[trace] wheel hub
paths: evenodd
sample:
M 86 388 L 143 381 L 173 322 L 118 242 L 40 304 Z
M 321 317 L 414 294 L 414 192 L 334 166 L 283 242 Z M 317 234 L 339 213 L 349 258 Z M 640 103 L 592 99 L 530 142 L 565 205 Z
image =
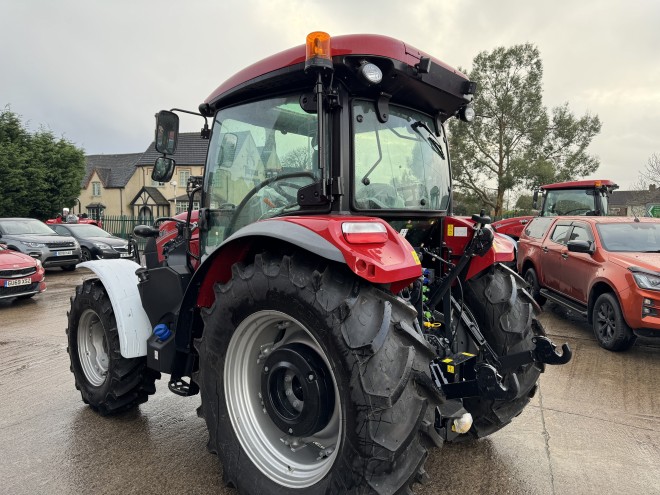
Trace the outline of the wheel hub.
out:
M 334 391 L 330 375 L 324 362 L 312 348 L 300 343 L 294 343 L 278 348 L 269 355 L 264 364 L 261 380 L 261 392 L 265 408 L 269 416 L 280 430 L 288 434 L 300 437 L 310 436 L 326 427 L 334 409 Z

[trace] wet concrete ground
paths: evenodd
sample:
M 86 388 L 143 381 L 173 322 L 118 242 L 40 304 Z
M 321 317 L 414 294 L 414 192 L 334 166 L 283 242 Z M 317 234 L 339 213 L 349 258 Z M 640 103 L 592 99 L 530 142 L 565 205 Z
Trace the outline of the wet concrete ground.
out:
M 135 412 L 112 418 L 101 418 L 82 403 L 70 372 L 65 337 L 66 313 L 74 286 L 91 273 L 81 268 L 72 274 L 54 270 L 47 273 L 48 291 L 31 300 L 14 302 L 0 301 L 0 494 L 204 494 L 209 493 L 233 495 L 237 492 L 222 485 L 220 462 L 205 449 L 207 437 L 205 423 L 195 415 L 200 396 L 183 399 L 168 392 L 166 383 L 159 381 L 157 394 Z M 426 467 L 432 482 L 415 488 L 418 494 L 660 494 L 660 345 L 650 341 L 638 342 L 628 353 L 614 354 L 598 347 L 586 322 L 549 303 L 541 319 L 554 342 L 568 341 L 574 350 L 573 362 L 561 367 L 548 367 L 533 403 L 508 427 L 486 439 L 466 444 L 447 446 L 430 454 Z

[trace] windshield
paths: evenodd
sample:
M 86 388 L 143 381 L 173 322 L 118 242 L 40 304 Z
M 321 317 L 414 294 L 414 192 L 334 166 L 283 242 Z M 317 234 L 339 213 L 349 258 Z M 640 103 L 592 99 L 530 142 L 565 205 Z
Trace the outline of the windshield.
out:
M 35 219 L 5 220 L 0 220 L 0 233 L 7 235 L 22 235 L 26 234 L 37 235 L 57 235 L 52 229 L 45 224 Z
M 543 209 L 539 216 L 586 215 L 593 215 L 596 211 L 594 189 L 565 189 L 563 190 L 548 190 L 543 205 Z
M 597 224 L 597 229 L 600 235 L 602 245 L 607 251 L 618 252 L 660 252 L 660 223 L 652 222 L 631 222 L 629 223 L 601 223 Z
M 209 230 L 203 234 L 202 243 L 206 255 L 238 229 L 253 222 L 298 210 L 297 193 L 301 187 L 315 183 L 320 176 L 318 165 L 317 116 L 301 109 L 299 94 L 245 104 L 221 110 L 216 115 L 206 164 L 205 189 L 208 193 L 205 198 L 205 205 L 209 210 Z
M 444 137 L 437 137 L 431 130 L 435 128 L 433 120 L 428 116 L 407 108 L 390 105 L 388 120 L 384 123 L 379 122 L 374 101 L 356 100 L 353 104 L 354 152 L 355 173 L 353 196 L 354 206 L 359 209 L 372 210 L 390 209 L 395 210 L 446 210 L 449 204 L 450 184 L 450 170 Z
M 104 238 L 108 237 L 112 237 L 112 235 L 106 231 L 94 225 L 89 225 L 81 224 L 75 227 L 68 227 L 69 232 L 75 237 L 83 238 L 92 237 L 100 237 Z

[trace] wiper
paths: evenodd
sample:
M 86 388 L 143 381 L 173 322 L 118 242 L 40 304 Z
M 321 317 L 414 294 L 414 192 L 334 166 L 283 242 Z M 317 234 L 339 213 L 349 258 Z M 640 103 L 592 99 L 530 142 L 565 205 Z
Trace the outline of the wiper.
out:
M 437 140 L 434 135 L 434 134 L 425 122 L 420 121 L 416 121 L 411 125 L 412 129 L 420 135 L 424 140 L 424 138 L 418 128 L 420 127 L 424 128 L 428 132 L 428 136 L 426 140 L 434 151 L 445 161 L 445 155 L 441 145 Z
M 375 132 L 376 139 L 378 152 L 378 158 L 376 161 L 363 177 L 361 181 L 365 186 L 370 184 L 369 176 L 382 160 L 382 152 L 379 134 L 378 129 L 376 129 Z

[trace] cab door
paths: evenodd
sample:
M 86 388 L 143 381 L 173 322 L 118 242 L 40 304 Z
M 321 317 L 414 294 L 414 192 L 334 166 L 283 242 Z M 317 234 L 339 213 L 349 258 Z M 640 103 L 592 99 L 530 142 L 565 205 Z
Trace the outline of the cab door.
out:
M 566 243 L 566 239 L 571 228 L 571 222 L 558 221 L 552 228 L 550 232 L 546 237 L 541 246 L 541 276 L 540 285 L 565 294 L 567 289 L 563 277 L 564 259 L 562 255 L 567 252 Z
M 587 305 L 590 282 L 596 277 L 600 265 L 590 253 L 583 253 L 571 252 L 567 250 L 566 255 L 563 259 L 563 274 L 567 288 L 567 295 L 571 298 Z M 581 222 L 574 222 L 567 238 L 567 242 L 571 240 L 581 240 L 590 242 L 594 247 L 594 235 L 591 224 Z

